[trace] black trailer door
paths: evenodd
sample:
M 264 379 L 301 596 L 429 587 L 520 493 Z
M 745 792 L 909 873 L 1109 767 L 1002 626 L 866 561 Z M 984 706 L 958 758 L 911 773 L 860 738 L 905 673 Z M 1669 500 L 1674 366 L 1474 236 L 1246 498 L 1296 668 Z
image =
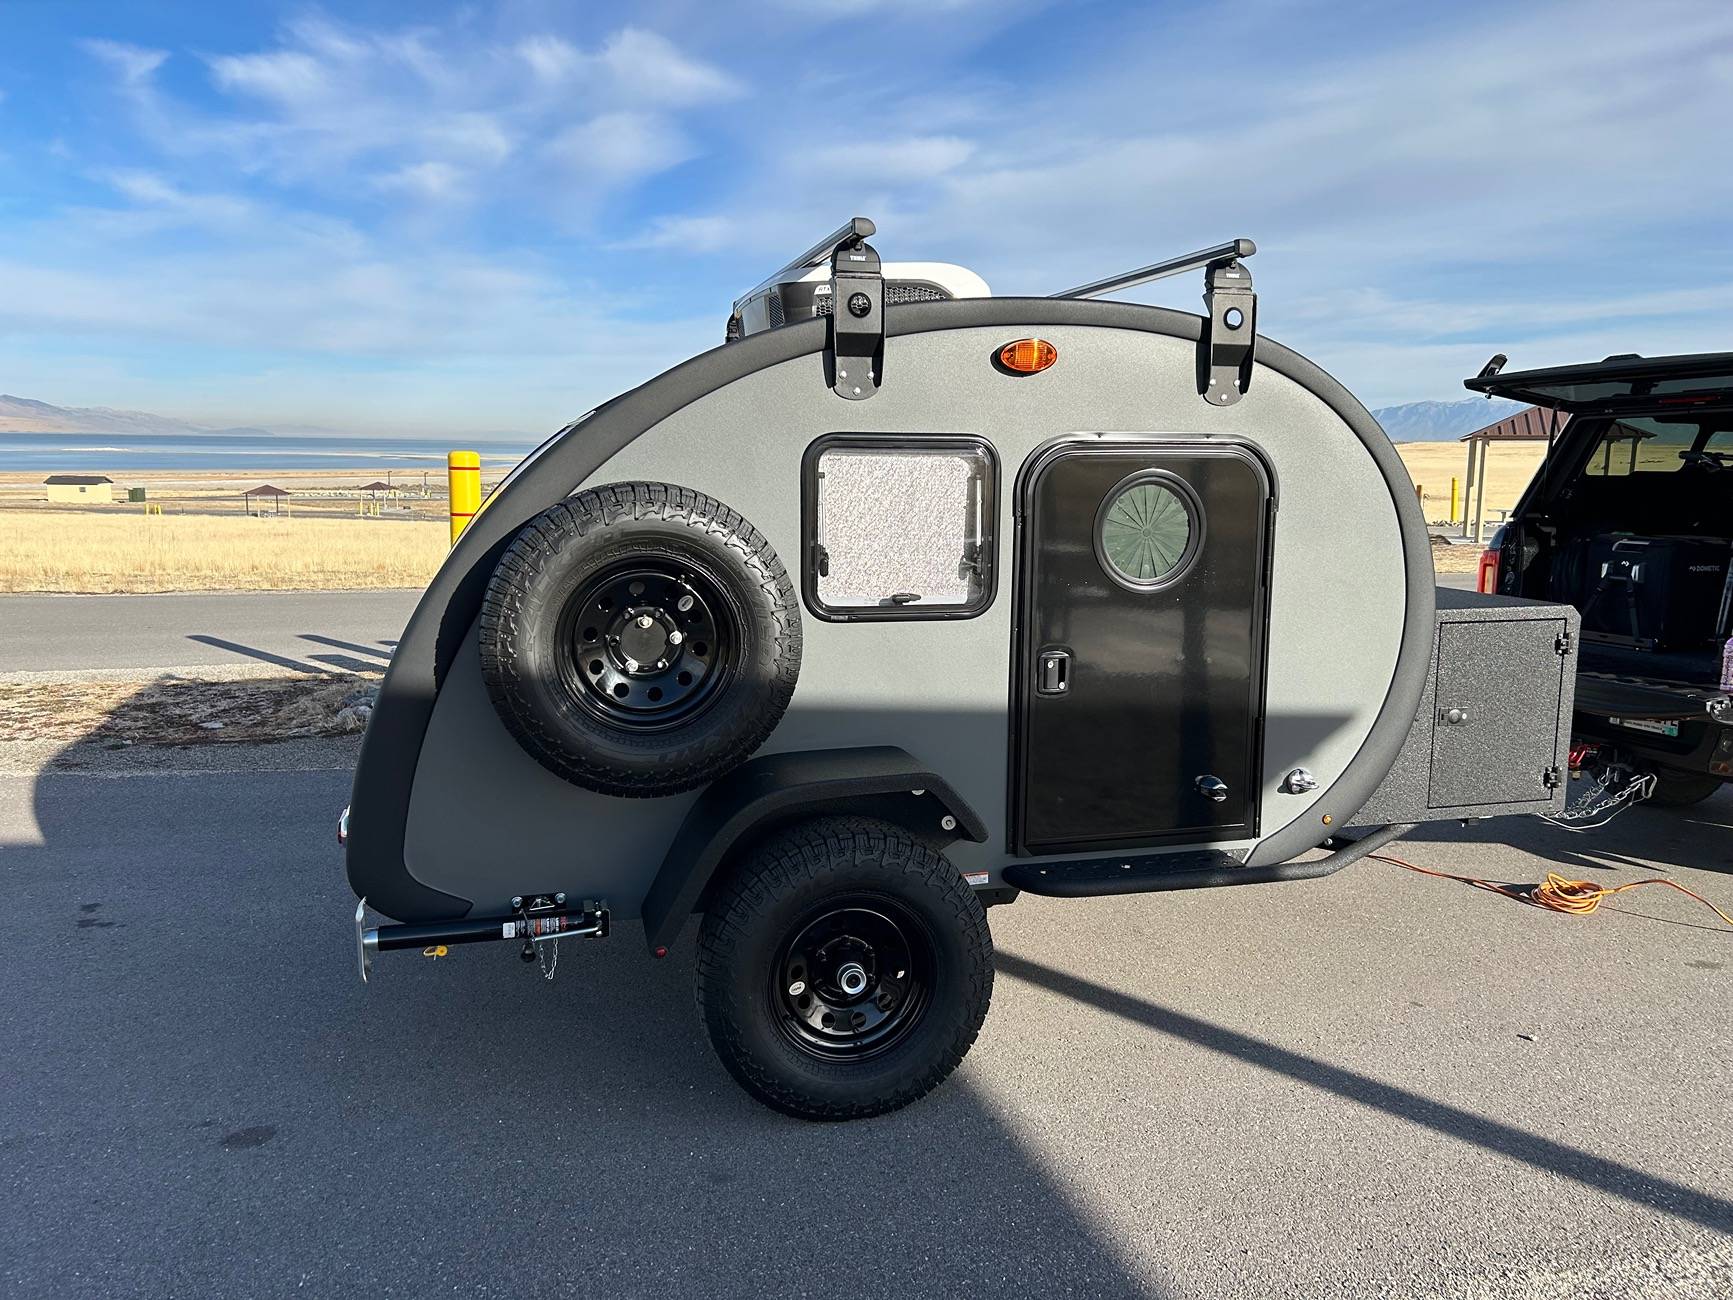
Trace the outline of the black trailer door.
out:
M 1014 695 L 1018 723 L 1013 762 L 1015 837 L 1019 851 L 1037 853 L 1252 837 L 1257 833 L 1267 558 L 1273 498 L 1270 476 L 1254 450 L 1239 444 L 1088 439 L 1038 451 L 1025 472 L 1019 503 L 1019 593 Z

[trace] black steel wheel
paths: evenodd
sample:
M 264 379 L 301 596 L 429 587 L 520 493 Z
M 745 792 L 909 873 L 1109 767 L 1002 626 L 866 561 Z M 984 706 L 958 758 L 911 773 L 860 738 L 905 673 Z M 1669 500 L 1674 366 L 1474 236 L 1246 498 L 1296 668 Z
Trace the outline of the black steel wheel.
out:
M 777 1011 L 776 1023 L 790 1043 L 821 1060 L 860 1059 L 891 1048 L 918 1022 L 930 1000 L 936 963 L 933 938 L 918 914 L 891 895 L 865 893 L 841 896 L 815 904 L 780 951 L 771 971 L 771 1000 Z
M 890 823 L 831 817 L 801 824 L 768 839 L 721 882 L 706 909 L 699 942 L 696 998 L 722 1064 L 749 1093 L 776 1110 L 812 1120 L 865 1118 L 898 1109 L 931 1091 L 956 1067 L 976 1037 L 989 1005 L 992 985 L 991 941 L 983 907 L 947 858 Z
M 726 773 L 758 748 L 785 712 L 799 670 L 801 632 L 797 598 L 779 559 L 766 540 L 740 515 L 701 493 L 665 484 L 629 483 L 581 492 L 537 516 L 519 531 L 490 579 L 479 623 L 481 672 L 500 718 L 526 750 L 551 770 L 578 785 L 616 796 L 656 796 L 693 788 Z
M 594 576 L 563 608 L 557 633 L 558 666 L 567 689 L 602 721 L 638 729 L 672 726 L 702 709 L 728 681 L 739 647 L 724 595 L 709 578 L 678 562 L 630 561 Z

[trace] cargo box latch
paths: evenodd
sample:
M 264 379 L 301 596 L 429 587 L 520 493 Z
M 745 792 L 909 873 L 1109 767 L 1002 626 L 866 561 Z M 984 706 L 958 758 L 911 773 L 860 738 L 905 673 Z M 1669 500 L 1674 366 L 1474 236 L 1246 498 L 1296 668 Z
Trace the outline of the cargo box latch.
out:
M 882 377 L 884 349 L 884 287 L 880 260 L 875 250 L 861 238 L 838 245 L 831 257 L 831 311 L 829 317 L 830 342 L 827 361 L 834 393 L 849 400 L 862 400 L 877 393 Z

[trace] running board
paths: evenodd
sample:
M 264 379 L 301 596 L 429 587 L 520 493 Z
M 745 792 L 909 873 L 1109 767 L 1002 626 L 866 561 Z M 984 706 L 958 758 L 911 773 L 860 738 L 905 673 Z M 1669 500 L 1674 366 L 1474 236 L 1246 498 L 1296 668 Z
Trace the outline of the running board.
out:
M 1158 891 L 1175 887 L 1165 882 L 1177 875 L 1197 873 L 1225 874 L 1244 869 L 1243 858 L 1218 849 L 1153 855 L 1108 857 L 1038 864 L 1018 863 L 1005 867 L 1000 874 L 1004 882 L 1029 893 L 1052 897 L 1090 897 Z
M 1259 866 L 1246 866 L 1240 857 L 1217 849 L 1156 855 L 1124 856 L 1038 864 L 1019 862 L 1005 867 L 1000 874 L 1004 883 L 1035 895 L 1074 898 L 1314 879 L 1328 875 L 1378 850 L 1415 828 L 1412 823 L 1392 823 L 1355 839 L 1334 837 L 1321 846 L 1332 851 L 1326 856 Z

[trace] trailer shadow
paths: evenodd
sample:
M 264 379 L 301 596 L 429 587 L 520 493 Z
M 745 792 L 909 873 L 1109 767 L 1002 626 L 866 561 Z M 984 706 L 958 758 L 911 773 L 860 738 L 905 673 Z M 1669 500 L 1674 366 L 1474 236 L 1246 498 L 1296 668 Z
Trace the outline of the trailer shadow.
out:
M 1089 1005 L 1130 1024 L 1179 1039 L 1475 1146 L 1586 1186 L 1733 1237 L 1733 1202 L 1675 1181 L 1556 1142 L 1529 1131 L 1382 1081 L 1026 958 L 1000 952 L 996 964 L 1000 973 Z
M 458 950 L 437 963 L 406 954 L 378 963 L 371 987 L 356 980 L 349 897 L 330 827 L 348 792 L 350 747 L 320 764 L 268 745 L 201 771 L 210 751 L 109 754 L 101 772 L 72 752 L 33 778 L 0 778 L 0 873 L 11 895 L 0 924 L 1 1025 L 14 1066 L 0 1102 L 0 1236 L 16 1245 L 0 1276 L 22 1291 L 263 1294 L 299 1285 L 317 1294 L 437 1288 L 730 1295 L 1003 1292 L 1154 1296 L 1164 1288 L 1060 1182 L 964 1069 L 931 1099 L 884 1120 L 835 1127 L 803 1124 L 762 1109 L 735 1086 L 712 1055 L 692 1005 L 692 928 L 666 962 L 651 961 L 633 924 L 605 944 L 567 945 L 551 983 L 504 944 Z
M 1578 833 L 1531 816 L 1470 823 L 1428 823 L 1409 836 L 1407 842 L 1505 844 L 1544 860 L 1546 867 L 1566 874 L 1581 872 L 1627 875 L 1665 875 L 1677 867 L 1733 874 L 1733 788 L 1725 788 L 1702 803 L 1681 809 L 1640 804 L 1621 813 L 1610 824 Z

